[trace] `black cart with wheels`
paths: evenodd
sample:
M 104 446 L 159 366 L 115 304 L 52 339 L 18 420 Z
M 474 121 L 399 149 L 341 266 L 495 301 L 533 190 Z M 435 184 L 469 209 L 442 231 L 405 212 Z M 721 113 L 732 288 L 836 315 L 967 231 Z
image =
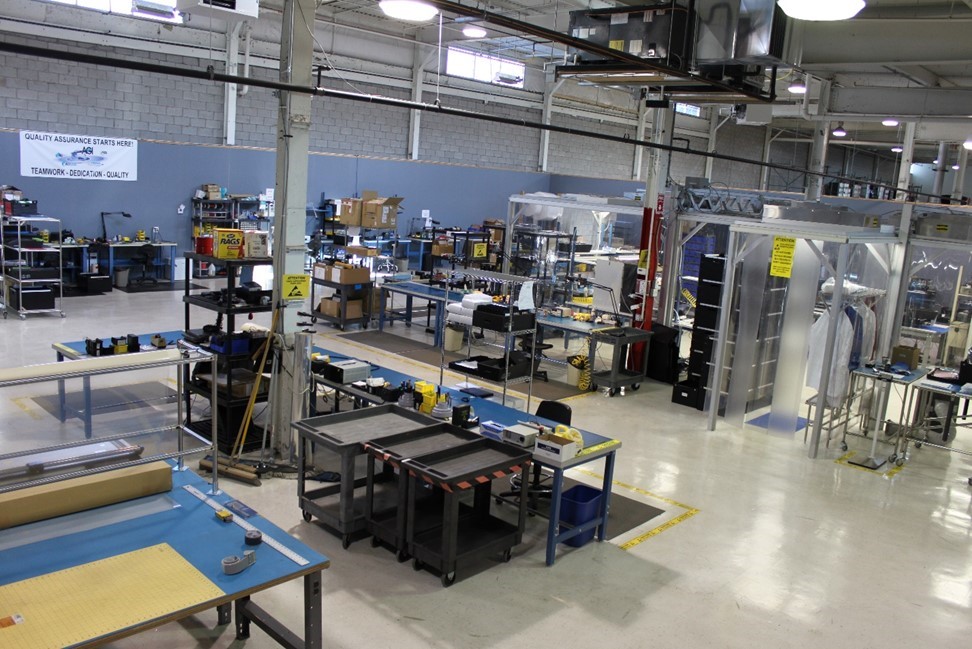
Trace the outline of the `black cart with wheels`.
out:
M 292 423 L 298 435 L 298 497 L 304 520 L 309 522 L 313 515 L 340 536 L 345 549 L 349 546 L 355 533 L 365 529 L 364 507 L 361 501 L 355 503 L 354 490 L 366 488 L 366 477 L 355 479 L 355 458 L 364 453 L 364 442 L 376 441 L 402 433 L 434 426 L 438 421 L 421 413 L 392 404 L 387 404 L 347 412 L 318 416 Z M 340 478 L 339 483 L 308 490 L 304 476 L 314 452 L 313 446 L 319 446 L 338 455 L 340 460 Z M 390 487 L 384 496 L 393 504 L 397 491 Z
M 410 474 L 407 482 L 406 539 L 407 552 L 413 557 L 413 567 L 417 570 L 427 567 L 439 573 L 444 587 L 455 582 L 457 568 L 463 564 L 498 554 L 506 562 L 512 557 L 512 548 L 521 542 L 526 519 L 528 497 L 521 497 L 516 525 L 490 514 L 492 480 L 518 473 L 522 484 L 529 485 L 526 476 L 531 463 L 531 453 L 527 450 L 485 438 L 422 457 L 405 460 L 401 465 Z M 438 525 L 428 525 L 426 515 L 419 516 L 421 503 L 440 504 Z M 460 502 L 461 495 L 473 491 L 472 506 Z
M 432 427 L 406 432 L 379 440 L 365 443 L 365 449 L 370 456 L 367 466 L 367 485 L 364 514 L 367 531 L 372 534 L 372 545 L 376 547 L 383 543 L 390 547 L 396 554 L 400 562 L 409 559 L 405 537 L 406 523 L 408 472 L 401 469 L 402 462 L 406 459 L 415 459 L 482 439 L 480 435 L 447 423 L 442 423 Z M 416 515 L 415 530 L 423 531 L 441 523 L 441 497 L 435 498 L 437 490 L 424 490 L 424 495 L 416 505 Z M 397 488 L 397 497 L 394 505 L 380 507 L 375 495 L 384 477 L 388 478 L 389 474 L 393 475 Z M 380 462 L 380 471 L 376 471 L 376 466 Z
M 598 343 L 613 345 L 613 351 L 609 370 L 592 372 L 591 389 L 607 388 L 609 396 L 615 396 L 622 388 L 629 387 L 633 390 L 637 390 L 645 379 L 648 365 L 648 346 L 642 351 L 642 367 L 637 370 L 628 370 L 626 366 L 630 346 L 637 343 L 648 343 L 653 332 L 633 327 L 611 327 L 591 331 L 589 356 L 593 367 Z

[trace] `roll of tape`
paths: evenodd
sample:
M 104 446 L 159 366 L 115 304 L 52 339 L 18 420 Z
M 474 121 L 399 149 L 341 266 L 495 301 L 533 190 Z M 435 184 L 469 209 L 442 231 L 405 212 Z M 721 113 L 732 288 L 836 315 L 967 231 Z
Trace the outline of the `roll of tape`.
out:
M 262 533 L 258 530 L 248 530 L 245 534 L 245 544 L 250 546 L 254 546 L 258 545 L 262 543 Z

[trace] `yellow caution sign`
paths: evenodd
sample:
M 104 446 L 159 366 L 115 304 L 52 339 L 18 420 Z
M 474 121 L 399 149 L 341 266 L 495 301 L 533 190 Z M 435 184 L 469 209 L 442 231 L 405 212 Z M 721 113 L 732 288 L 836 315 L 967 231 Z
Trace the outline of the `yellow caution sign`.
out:
M 476 259 L 485 258 L 488 253 L 488 243 L 480 243 L 478 242 L 473 244 L 473 258 Z
M 782 237 L 776 236 L 773 240 L 773 246 L 770 269 L 770 275 L 776 277 L 790 278 L 792 272 L 796 243 L 796 239 L 791 237 Z
M 696 298 L 687 288 L 683 288 L 681 292 L 682 295 L 690 305 L 693 309 L 696 306 L 697 302 Z
M 283 300 L 301 300 L 310 297 L 310 276 L 302 274 L 285 274 L 283 278 L 281 295 Z

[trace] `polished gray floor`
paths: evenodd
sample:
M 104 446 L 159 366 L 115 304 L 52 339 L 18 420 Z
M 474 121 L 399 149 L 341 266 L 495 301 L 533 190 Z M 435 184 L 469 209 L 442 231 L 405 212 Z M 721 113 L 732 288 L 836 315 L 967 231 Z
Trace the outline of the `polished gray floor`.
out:
M 511 646 L 592 647 L 969 647 L 972 635 L 972 490 L 967 483 L 972 464 L 968 457 L 923 447 L 893 476 L 861 470 L 837 461 L 843 454 L 833 448 L 816 460 L 807 459 L 802 434 L 775 437 L 757 428 L 736 429 L 725 425 L 707 433 L 702 413 L 670 403 L 671 386 L 648 382 L 640 391 L 611 399 L 596 393 L 570 400 L 576 425 L 622 439 L 616 472 L 617 492 L 667 510 L 644 528 L 605 543 L 561 549 L 555 567 L 545 567 L 542 547 L 531 537 L 508 564 L 496 564 L 443 590 L 435 576 L 395 562 L 391 554 L 361 541 L 342 551 L 338 538 L 300 518 L 294 481 L 273 478 L 257 488 L 226 481 L 224 488 L 333 560 L 324 580 L 325 647 L 333 648 L 486 648 Z M 53 361 L 51 341 L 182 328 L 180 293 L 114 294 L 65 300 L 66 318 L 12 318 L 0 323 L 3 366 Z M 215 614 L 204 614 L 116 644 L 120 647 L 272 647 L 272 641 L 257 629 L 246 644 L 234 640 L 232 627 L 217 627 Z M 19 444 L 44 422 L 20 394 L 0 396 L 3 447 Z M 399 357 L 346 344 L 321 326 L 317 342 L 436 381 L 439 370 Z M 259 602 L 300 630 L 300 586 L 285 584 L 256 597 Z M 593 464 L 589 473 L 571 472 L 580 481 L 595 482 L 601 465 Z M 32 431 L 8 423 L 26 415 L 35 422 Z M 865 451 L 867 441 L 852 437 L 851 450 Z M 619 546 L 640 536 L 647 537 L 625 550 Z

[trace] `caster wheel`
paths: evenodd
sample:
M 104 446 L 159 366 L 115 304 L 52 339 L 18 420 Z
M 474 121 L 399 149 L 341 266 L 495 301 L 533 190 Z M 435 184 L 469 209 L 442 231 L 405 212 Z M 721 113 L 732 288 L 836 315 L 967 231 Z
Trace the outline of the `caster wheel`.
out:
M 310 321 L 311 321 L 312 324 L 316 324 L 317 320 L 317 318 L 316 317 L 312 317 Z
M 899 467 L 903 466 L 905 462 L 905 457 L 901 457 L 897 459 L 895 464 Z
M 640 384 L 639 384 L 635 383 L 637 384 L 632 384 L 630 387 L 632 391 L 636 391 L 640 388 Z
M 312 518 L 312 517 L 311 513 L 307 511 L 303 511 L 302 516 L 303 520 L 306 522 L 310 522 Z
M 504 551 L 504 552 L 502 556 L 502 559 L 504 563 L 505 563 L 509 562 L 512 558 L 512 550 L 513 549 L 509 548 Z
M 344 549 L 348 549 L 351 544 L 351 536 L 350 534 L 346 534 L 342 536 L 342 548 Z
M 412 563 L 412 566 L 413 570 L 418 571 L 422 570 L 424 567 L 424 565 L 419 559 L 415 558 Z
M 848 449 L 849 448 L 846 442 L 843 442 L 840 444 L 840 448 L 842 452 L 846 452 Z
M 399 563 L 403 563 L 407 561 L 410 557 L 408 553 L 403 550 L 399 550 L 396 555 L 396 558 Z
M 371 547 L 376 548 L 380 546 L 380 541 L 378 537 L 376 536 L 372 536 L 371 539 Z
M 441 582 L 444 587 L 448 587 L 452 585 L 455 581 L 456 577 L 456 572 L 454 571 L 450 573 L 446 573 L 442 574 L 441 578 Z
M 968 483 L 971 487 L 972 485 L 972 478 L 971 476 L 968 480 Z
M 591 391 L 595 391 L 595 393 L 598 389 L 598 388 L 597 384 L 591 383 L 590 386 Z
M 922 446 L 922 442 L 918 441 L 915 441 L 914 444 L 916 448 L 921 448 Z
M 495 497 L 495 503 L 498 505 L 502 505 L 503 503 L 503 499 L 498 497 Z
M 618 392 L 618 390 L 614 388 L 610 388 L 607 393 L 608 397 L 614 397 Z
M 897 455 L 895 454 L 889 455 L 888 462 L 894 464 L 897 459 Z

